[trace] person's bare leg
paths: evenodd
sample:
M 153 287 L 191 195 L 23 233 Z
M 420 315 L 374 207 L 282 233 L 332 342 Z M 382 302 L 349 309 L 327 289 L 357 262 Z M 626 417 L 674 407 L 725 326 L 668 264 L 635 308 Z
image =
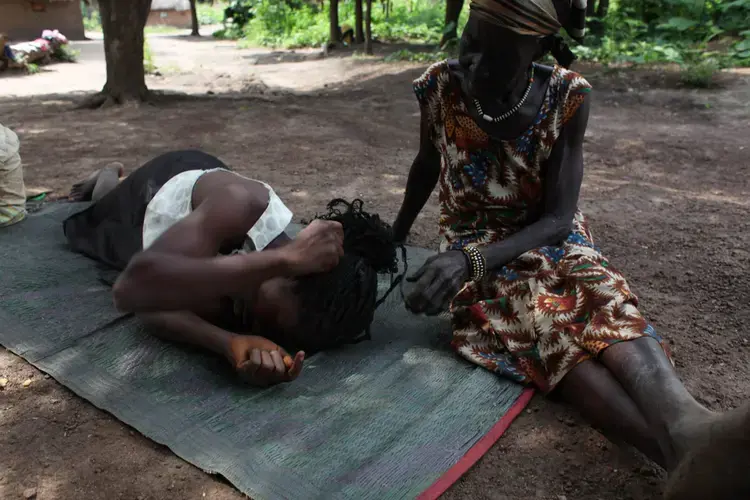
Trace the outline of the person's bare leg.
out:
M 604 435 L 613 440 L 623 440 L 663 467 L 665 466 L 664 458 L 658 440 L 652 433 L 641 412 L 625 390 L 604 365 L 594 360 L 588 360 L 579 364 L 567 374 L 556 388 L 554 394 L 578 410 L 591 425 L 601 430 Z
M 122 163 L 117 162 L 109 164 L 102 169 L 97 179 L 92 192 L 92 201 L 96 202 L 114 189 L 119 183 L 124 171 Z
M 639 339 L 616 344 L 606 349 L 600 359 L 622 385 L 640 409 L 653 433 L 659 437 L 664 455 L 669 469 L 673 469 L 685 455 L 687 451 L 705 438 L 711 424 L 717 416 L 698 403 L 685 387 L 658 342 L 649 336 Z
M 69 201 L 89 201 L 93 199 L 93 195 L 100 178 L 104 174 L 105 178 L 97 191 L 98 199 L 115 187 L 117 182 L 112 185 L 112 177 L 118 179 L 123 175 L 124 171 L 123 165 L 118 162 L 114 162 L 107 165 L 103 168 L 94 172 L 84 179 L 74 184 L 68 197 Z
M 600 359 L 625 389 L 639 408 L 654 435 L 658 435 L 668 470 L 672 472 L 667 498 L 681 500 L 710 498 L 745 499 L 750 489 L 750 436 L 750 404 L 721 415 L 711 412 L 698 403 L 683 385 L 659 344 L 652 338 L 644 338 L 616 344 L 605 350 Z
M 671 476 L 665 492 L 665 500 L 702 500 L 712 498 L 727 500 L 745 500 L 750 498 L 750 480 L 747 475 L 750 470 L 750 411 L 737 410 L 727 414 L 720 419 L 721 423 L 711 434 L 706 444 L 698 446 L 688 452 Z

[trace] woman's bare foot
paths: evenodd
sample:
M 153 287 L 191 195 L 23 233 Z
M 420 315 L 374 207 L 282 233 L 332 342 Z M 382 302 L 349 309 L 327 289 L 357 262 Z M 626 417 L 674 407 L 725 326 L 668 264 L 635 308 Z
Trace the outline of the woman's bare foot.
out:
M 117 186 L 123 174 L 124 169 L 122 164 L 118 162 L 114 162 L 103 168 L 96 181 L 92 194 L 92 201 L 97 202 Z
M 730 500 L 742 500 L 750 498 L 750 404 L 718 416 L 702 430 L 694 441 L 695 445 L 685 453 L 679 464 L 672 473 L 665 492 L 665 499 L 670 500 L 701 500 L 705 499 Z
M 91 201 L 94 191 L 101 176 L 106 173 L 107 180 L 111 182 L 112 177 L 119 179 L 124 173 L 124 168 L 122 164 L 118 162 L 111 162 L 103 168 L 94 172 L 85 179 L 74 184 L 68 197 L 69 201 Z

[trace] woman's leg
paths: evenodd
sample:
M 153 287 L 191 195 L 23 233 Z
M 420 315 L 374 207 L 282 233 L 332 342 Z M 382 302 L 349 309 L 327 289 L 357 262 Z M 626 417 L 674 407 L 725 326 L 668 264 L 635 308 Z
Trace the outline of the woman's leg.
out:
M 731 499 L 744 500 L 750 498 L 750 480 L 747 475 L 750 470 L 750 412 L 740 411 L 731 412 L 722 418 L 722 431 L 714 433 L 713 439 L 709 439 L 705 445 L 697 447 L 689 452 L 686 458 L 682 460 L 671 476 L 665 492 L 665 500 L 682 500 Z
M 86 191 L 94 202 L 88 208 L 71 216 L 63 222 L 64 232 L 71 248 L 77 251 L 117 269 L 124 269 L 131 257 L 142 249 L 142 224 L 148 204 L 159 189 L 174 176 L 187 170 L 206 170 L 216 168 L 228 168 L 217 158 L 198 150 L 185 150 L 161 154 L 134 171 L 119 183 L 114 183 L 114 168 L 105 175 L 101 171 L 80 182 L 76 191 L 80 195 Z
M 600 357 L 601 361 L 625 389 L 640 410 L 653 434 L 657 436 L 664 454 L 668 469 L 674 469 L 688 450 L 699 443 L 703 434 L 708 430 L 708 425 L 716 418 L 714 414 L 698 403 L 681 382 L 671 363 L 656 340 L 648 336 L 639 339 L 618 343 L 606 349 Z
M 93 202 L 96 203 L 117 187 L 124 172 L 122 164 L 115 162 L 103 168 L 100 173 L 93 188 L 91 197 Z
M 594 360 L 588 360 L 579 364 L 565 376 L 556 388 L 554 394 L 575 408 L 593 426 L 599 429 L 610 439 L 621 439 L 634 447 L 663 467 L 665 466 L 664 457 L 657 437 L 653 435 L 645 419 L 634 402 L 622 386 L 607 369 L 604 365 Z
M 68 197 L 69 201 L 91 201 L 96 202 L 117 186 L 119 179 L 124 174 L 124 168 L 122 164 L 118 162 L 112 162 L 101 169 L 94 172 L 84 179 L 74 184 Z

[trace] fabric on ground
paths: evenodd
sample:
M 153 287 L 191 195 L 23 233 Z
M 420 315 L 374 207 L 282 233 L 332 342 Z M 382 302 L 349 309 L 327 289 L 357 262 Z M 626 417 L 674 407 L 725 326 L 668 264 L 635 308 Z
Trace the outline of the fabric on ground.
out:
M 19 153 L 20 144 L 17 135 L 11 130 L 0 124 L 0 228 L 22 221 L 26 215 L 25 205 L 26 197 L 21 160 Z
M 378 313 L 372 329 L 373 340 L 309 358 L 298 381 L 264 390 L 239 385 L 224 360 L 159 341 L 143 332 L 135 319 L 119 315 L 113 307 L 109 288 L 100 281 L 112 277 L 91 260 L 67 250 L 60 222 L 82 205 L 51 204 L 0 234 L 0 254 L 14 256 L 0 261 L 0 343 L 49 374 L 71 390 L 207 472 L 222 474 L 236 487 L 256 500 L 289 498 L 326 499 L 415 498 L 452 469 L 455 481 L 456 463 L 487 447 L 487 433 L 512 409 L 511 419 L 524 388 L 461 360 L 449 350 L 450 326 L 445 318 L 424 319 L 411 316 L 402 308 L 399 293 L 392 294 Z M 410 248 L 410 265 L 415 270 L 430 252 Z

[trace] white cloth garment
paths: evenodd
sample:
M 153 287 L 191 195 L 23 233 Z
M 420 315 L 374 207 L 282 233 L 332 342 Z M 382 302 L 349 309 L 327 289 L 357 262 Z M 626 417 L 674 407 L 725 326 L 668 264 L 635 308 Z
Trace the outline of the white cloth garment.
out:
M 195 184 L 203 174 L 221 169 L 210 170 L 192 170 L 180 173 L 164 184 L 147 206 L 143 227 L 143 249 L 149 248 L 157 238 L 173 225 L 187 216 L 192 210 L 192 194 Z M 269 195 L 268 205 L 264 212 L 247 234 L 254 248 L 246 244 L 242 251 L 262 250 L 285 230 L 291 221 L 293 215 L 269 185 L 256 180 L 267 188 Z
M 11 130 L 0 124 L 0 227 L 8 226 L 24 219 L 26 215 L 26 195 L 21 160 L 19 152 L 20 144 L 17 135 Z

